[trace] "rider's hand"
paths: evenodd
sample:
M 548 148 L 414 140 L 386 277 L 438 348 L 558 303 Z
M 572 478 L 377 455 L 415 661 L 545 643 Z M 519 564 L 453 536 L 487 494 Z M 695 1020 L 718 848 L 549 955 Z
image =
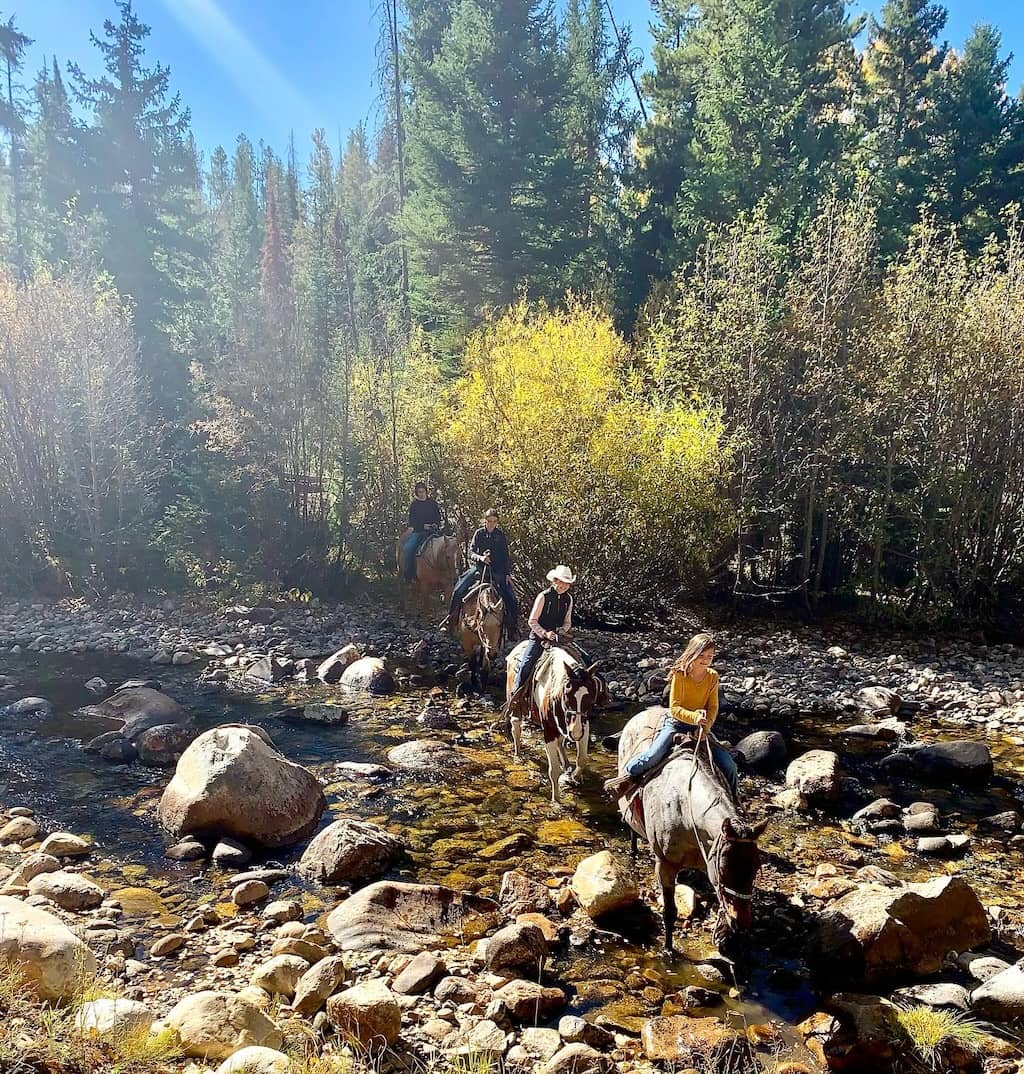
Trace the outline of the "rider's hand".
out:
M 706 710 L 702 709 L 697 710 L 698 718 L 696 725 L 700 730 L 706 732 L 709 726 L 708 716 Z
M 491 561 L 491 554 L 490 549 L 483 554 L 482 558 L 482 562 L 486 563 L 486 564 L 490 565 Z
M 547 640 L 553 643 L 558 641 L 558 636 L 556 632 L 552 631 L 548 631 L 546 635 Z

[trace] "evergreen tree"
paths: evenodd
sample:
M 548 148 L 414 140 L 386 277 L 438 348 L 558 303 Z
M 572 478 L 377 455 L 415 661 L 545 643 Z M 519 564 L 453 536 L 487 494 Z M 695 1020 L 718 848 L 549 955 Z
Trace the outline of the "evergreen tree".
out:
M 5 83 L 3 100 L 0 104 L 0 127 L 7 135 L 9 144 L 8 157 L 14 229 L 14 242 L 13 261 L 22 277 L 26 275 L 28 260 L 25 221 L 23 160 L 21 146 L 26 127 L 26 110 L 19 91 L 16 95 L 16 78 L 24 64 L 24 53 L 33 40 L 17 29 L 13 16 L 5 23 L 0 24 L 0 59 L 4 66 Z
M 215 259 L 215 279 L 213 291 L 214 315 L 223 328 L 237 327 L 245 317 L 250 316 L 258 285 L 262 240 L 255 190 L 255 162 L 251 142 L 243 135 L 238 138 L 227 190 L 219 193 L 223 208 L 221 213 L 222 221 Z M 217 177 L 218 186 L 226 177 L 221 173 Z
M 539 295 L 558 294 L 564 281 L 565 249 L 561 238 L 567 211 L 567 156 L 562 137 L 562 107 L 567 87 L 552 6 L 533 0 L 461 0 L 452 6 L 450 23 L 438 34 L 433 24 L 429 41 L 416 40 L 417 19 L 411 19 L 405 42 L 412 96 L 407 140 L 410 193 L 402 219 L 409 246 L 413 312 L 427 325 L 460 333 L 487 307 L 510 303 L 522 286 Z
M 863 152 L 865 164 L 873 180 L 872 188 L 879 202 L 879 245 L 884 255 L 890 256 L 903 247 L 929 189 L 937 164 L 932 151 L 936 127 L 936 103 L 941 71 L 948 47 L 936 41 L 946 22 L 946 10 L 931 0 L 885 0 L 880 21 L 872 20 L 863 66 L 866 89 L 866 136 Z
M 951 54 L 946 62 L 936 101 L 935 136 L 936 176 L 930 202 L 937 219 L 957 225 L 963 240 L 976 250 L 996 226 L 1000 212 L 1012 198 L 1009 176 L 1024 163 L 1024 157 L 1013 158 L 1012 133 L 1013 107 L 1005 89 L 1010 57 L 1000 58 L 1001 37 L 995 28 L 983 24 L 976 26 L 961 55 Z
M 172 345 L 172 324 L 189 300 L 199 272 L 201 248 L 197 231 L 194 164 L 188 153 L 189 114 L 176 95 L 169 97 L 170 72 L 163 66 L 143 67 L 144 41 L 150 31 L 135 15 L 130 0 L 118 0 L 119 20 L 104 22 L 104 39 L 93 35 L 108 75 L 92 80 L 76 65 L 70 65 L 76 97 L 93 112 L 94 125 L 82 133 L 82 148 L 88 173 L 88 197 L 106 223 L 102 263 L 113 276 L 120 291 L 131 298 L 142 348 L 142 367 L 158 409 L 169 416 L 181 410 L 188 384 L 187 360 Z

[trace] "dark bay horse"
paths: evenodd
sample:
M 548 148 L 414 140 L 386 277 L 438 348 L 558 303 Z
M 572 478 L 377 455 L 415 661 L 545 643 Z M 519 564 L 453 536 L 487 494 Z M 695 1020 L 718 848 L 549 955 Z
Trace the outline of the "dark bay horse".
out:
M 642 786 L 642 815 L 624 798 L 618 799 L 623 816 L 635 834 L 648 840 L 654 855 L 657 881 L 661 887 L 666 950 L 673 951 L 673 931 L 676 918 L 675 890 L 677 875 L 683 867 L 705 871 L 718 899 L 720 919 L 716 931 L 716 942 L 722 938 L 722 928 L 748 928 L 752 920 L 752 896 L 761 861 L 757 841 L 767 826 L 767 821 L 752 826 L 746 821 L 725 780 L 703 746 L 698 750 L 696 764 L 692 750 L 673 757 Z M 621 776 L 627 763 L 651 743 L 668 711 L 657 706 L 641 711 L 627 723 L 619 739 L 618 768 Z
M 578 780 L 582 775 L 588 756 L 591 712 L 607 700 L 607 690 L 603 679 L 596 672 L 596 664 L 586 666 L 567 650 L 553 646 L 544 653 L 536 667 L 528 698 L 528 719 L 541 731 L 548 759 L 552 804 L 559 803 L 559 777 L 569 766 L 566 748 L 570 743 L 576 747 L 576 763 L 572 776 Z M 510 652 L 506 661 L 507 676 L 506 697 L 512 699 L 517 669 L 528 642 L 524 640 Z M 512 713 L 511 722 L 515 758 L 520 758 L 522 753 L 522 716 Z
M 431 601 L 440 590 L 447 609 L 458 571 L 461 553 L 461 540 L 452 534 L 437 534 L 428 538 L 416 556 L 416 582 L 422 615 L 429 616 Z M 401 547 L 399 544 L 398 555 L 399 570 L 401 571 Z
M 458 637 L 471 669 L 473 686 L 478 689 L 486 685 L 492 665 L 500 650 L 505 610 L 504 604 L 498 588 L 486 582 L 477 588 L 464 600 L 459 612 Z

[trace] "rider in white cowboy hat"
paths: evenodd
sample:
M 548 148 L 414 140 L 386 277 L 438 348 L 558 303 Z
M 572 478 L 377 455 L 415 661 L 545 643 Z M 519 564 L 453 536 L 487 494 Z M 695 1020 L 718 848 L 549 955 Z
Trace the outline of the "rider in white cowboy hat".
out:
M 530 637 L 518 668 L 511 699 L 518 699 L 543 652 L 545 643 L 558 644 L 560 634 L 564 634 L 571 629 L 573 600 L 569 590 L 576 579 L 569 567 L 560 564 L 545 575 L 552 586 L 539 593 L 535 600 L 529 616 Z

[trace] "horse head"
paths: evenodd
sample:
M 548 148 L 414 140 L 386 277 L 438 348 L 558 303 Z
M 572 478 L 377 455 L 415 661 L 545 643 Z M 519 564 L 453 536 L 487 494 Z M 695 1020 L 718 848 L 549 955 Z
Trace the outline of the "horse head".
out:
M 708 877 L 718 896 L 720 905 L 725 913 L 726 928 L 748 929 L 752 921 L 752 902 L 755 885 L 761 862 L 757 841 L 767 828 L 768 820 L 752 825 L 726 818 L 717 837 L 712 844 L 708 860 Z
M 595 672 L 597 665 L 593 663 L 590 667 L 570 666 L 566 668 L 566 682 L 563 693 L 566 728 L 569 738 L 578 743 L 587 731 L 592 712 L 607 698 L 607 692 L 603 680 Z

